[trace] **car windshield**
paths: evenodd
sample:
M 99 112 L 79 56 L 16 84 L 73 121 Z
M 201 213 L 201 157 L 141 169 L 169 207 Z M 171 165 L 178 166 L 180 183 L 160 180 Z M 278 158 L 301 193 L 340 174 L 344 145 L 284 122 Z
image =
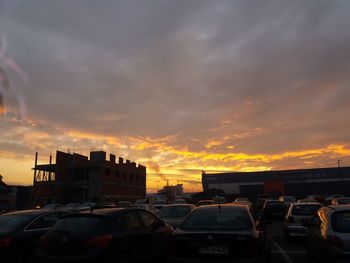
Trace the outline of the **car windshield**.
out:
M 346 233 L 350 233 L 350 210 L 346 210 L 348 211 L 343 211 L 334 213 L 332 216 L 332 226 L 334 231 L 337 232 Z
M 252 228 L 251 220 L 248 214 L 245 210 L 236 208 L 219 208 L 204 209 L 194 210 L 185 220 L 180 227 L 181 229 L 190 231 L 201 230 L 221 230 L 230 231 L 247 230 Z
M 322 207 L 321 205 L 298 205 L 294 206 L 292 211 L 292 215 L 297 215 L 306 216 L 313 215 L 318 209 Z
M 54 226 L 52 230 L 53 231 L 62 231 L 71 233 L 76 234 L 85 234 L 91 231 L 96 228 L 99 224 L 103 222 L 105 219 L 99 217 L 85 216 L 77 216 L 73 217 L 70 217 L 64 218 L 58 221 Z
M 283 206 L 284 206 L 284 203 L 280 201 L 268 201 L 270 202 L 266 202 L 266 206 L 268 207 Z
M 289 201 L 290 202 L 296 201 L 296 199 L 294 197 L 290 196 L 286 196 L 284 199 L 285 201 Z
M 161 218 L 170 217 L 185 217 L 191 210 L 192 209 L 188 206 L 170 206 L 166 207 L 163 207 L 159 214 L 159 215 Z
M 0 233 L 10 231 L 15 229 L 22 224 L 23 224 L 33 218 L 33 215 L 5 215 L 7 214 L 0 216 Z

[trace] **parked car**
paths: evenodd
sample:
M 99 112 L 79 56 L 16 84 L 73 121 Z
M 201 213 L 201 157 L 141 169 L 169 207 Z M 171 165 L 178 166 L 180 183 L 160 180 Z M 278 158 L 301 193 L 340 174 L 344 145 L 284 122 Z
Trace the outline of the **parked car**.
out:
M 23 210 L 21 211 L 4 214 L 0 216 L 0 259 L 3 260 L 8 259 L 12 262 L 21 261 L 24 259 L 28 260 L 32 255 L 35 250 L 41 236 L 47 232 L 61 217 L 68 214 L 68 212 L 62 211 L 40 210 Z
M 134 207 L 134 205 L 129 201 L 119 201 L 116 203 L 116 207 L 121 208 L 125 208 Z
M 197 206 L 211 205 L 215 203 L 214 202 L 213 200 L 201 200 L 197 202 Z
M 266 200 L 272 200 L 273 198 L 271 194 L 261 194 L 259 195 L 258 196 L 257 201 L 257 205 L 258 209 L 261 209 L 263 206 Z
M 324 204 L 327 205 L 331 205 L 332 200 L 336 198 L 341 198 L 345 196 L 342 194 L 335 194 L 330 196 L 326 198 L 325 197 Z
M 311 198 L 303 198 L 305 199 L 300 199 L 296 202 L 300 203 L 304 203 L 309 202 L 314 203 L 315 202 L 320 203 L 316 200 Z
M 291 204 L 286 215 L 283 228 L 283 233 L 289 242 L 292 238 L 299 237 L 306 237 L 306 228 L 304 225 L 305 221 L 311 218 L 317 210 L 321 208 L 323 205 L 317 202 L 307 202 L 303 203 L 295 203 Z
M 267 222 L 271 222 L 274 219 L 283 219 L 283 217 L 286 211 L 287 206 L 286 205 L 284 202 L 277 200 L 266 200 L 264 204 L 262 209 L 262 213 L 264 218 Z
M 251 201 L 247 198 L 243 197 L 239 197 L 235 199 L 234 202 L 249 202 Z
M 51 203 L 49 204 L 48 204 L 42 207 L 41 209 L 46 210 L 55 210 L 64 209 L 64 205 L 57 203 Z
M 320 208 L 316 214 L 312 218 L 309 223 L 305 224 L 308 228 L 307 234 L 306 249 L 309 255 L 320 262 L 350 262 L 350 205 L 345 205 L 341 206 L 332 206 Z
M 340 198 L 336 198 L 332 199 L 331 204 L 332 205 L 345 205 L 350 204 L 350 197 L 338 197 Z
M 73 212 L 71 213 L 78 212 L 89 211 L 90 209 L 89 207 L 82 205 L 84 204 L 76 203 L 68 203 L 70 204 L 66 204 L 63 209 L 67 211 Z
M 225 204 L 226 202 L 226 201 L 225 197 L 219 196 L 215 196 L 213 199 L 214 204 Z
M 39 258 L 46 262 L 50 261 L 61 262 L 84 262 L 94 260 L 104 262 L 127 262 L 159 260 L 155 262 L 163 262 L 168 253 L 169 241 L 173 228 L 153 214 L 145 210 L 136 208 L 116 208 L 112 209 L 99 209 L 89 213 L 72 214 L 63 218 L 46 234 L 41 238 L 39 247 L 37 251 Z
M 236 198 L 233 203 L 236 204 L 240 204 L 247 205 L 252 207 L 253 205 L 248 198 Z
M 172 225 L 174 229 L 178 227 L 182 222 L 185 217 L 195 208 L 195 206 L 191 204 L 175 204 L 173 205 L 169 205 L 162 208 L 159 213 L 159 217 L 163 220 L 170 225 Z
M 263 226 L 257 222 L 256 224 L 247 206 L 241 206 L 229 204 L 221 205 L 202 206 L 195 209 L 190 213 L 179 227 L 175 231 L 172 236 L 171 245 L 171 262 L 242 262 L 267 262 L 270 254 L 270 246 Z
M 186 204 L 186 200 L 181 198 L 177 198 L 177 200 L 176 198 L 174 203 L 177 204 Z
M 156 214 L 160 211 L 151 204 L 137 204 L 136 207 L 147 210 L 155 214 Z
M 291 196 L 280 196 L 278 200 L 283 202 L 289 206 L 291 204 L 297 201 L 295 197 Z

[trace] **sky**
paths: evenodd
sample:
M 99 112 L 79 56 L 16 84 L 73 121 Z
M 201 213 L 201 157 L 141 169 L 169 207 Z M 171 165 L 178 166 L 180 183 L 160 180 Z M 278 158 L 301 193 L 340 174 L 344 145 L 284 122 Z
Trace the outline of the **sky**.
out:
M 39 152 L 39 163 L 48 163 L 50 152 L 54 155 L 57 150 L 87 154 L 92 150 L 103 150 L 147 166 L 147 186 L 149 193 L 169 180 L 170 184 L 183 183 L 186 191 L 201 191 L 201 172 L 255 171 L 323 167 L 335 167 L 339 159 L 342 166 L 350 166 L 350 105 L 350 0 L 323 0 L 297 1 L 269 0 L 263 1 L 229 0 L 125 1 L 61 0 L 0 0 L 0 66 L 5 72 L 10 84 L 5 86 L 3 73 L 0 88 L 0 171 L 6 183 L 27 184 L 32 183 L 35 150 Z

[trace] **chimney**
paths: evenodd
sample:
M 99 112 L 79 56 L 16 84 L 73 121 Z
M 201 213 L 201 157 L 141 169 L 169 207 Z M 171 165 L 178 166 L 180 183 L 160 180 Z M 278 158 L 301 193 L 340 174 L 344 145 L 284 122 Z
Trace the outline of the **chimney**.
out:
M 116 158 L 117 157 L 113 154 L 110 154 L 110 162 L 114 164 L 115 164 Z
M 119 164 L 123 164 L 123 160 L 124 161 L 122 157 L 119 157 Z

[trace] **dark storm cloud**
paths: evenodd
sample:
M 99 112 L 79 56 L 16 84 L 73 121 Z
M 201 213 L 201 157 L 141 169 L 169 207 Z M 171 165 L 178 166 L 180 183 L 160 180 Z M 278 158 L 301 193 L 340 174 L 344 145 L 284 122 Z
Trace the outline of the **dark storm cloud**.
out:
M 349 143 L 346 132 L 350 128 L 345 119 L 350 113 L 347 101 L 349 97 L 350 45 L 349 19 L 350 3 L 345 1 L 126 1 L 18 1 L 2 1 L 0 15 L 0 32 L 7 36 L 9 44 L 8 52 L 26 71 L 30 78 L 30 83 L 22 88 L 26 96 L 29 112 L 33 117 L 62 127 L 110 135 L 150 136 L 155 137 L 175 134 L 180 139 L 172 143 L 184 145 L 193 150 L 198 150 L 211 138 L 221 139 L 228 136 L 222 146 L 232 145 L 240 152 L 278 152 L 334 143 Z M 216 130 L 224 120 L 230 121 L 221 130 Z M 250 136 L 239 136 L 254 131 Z

